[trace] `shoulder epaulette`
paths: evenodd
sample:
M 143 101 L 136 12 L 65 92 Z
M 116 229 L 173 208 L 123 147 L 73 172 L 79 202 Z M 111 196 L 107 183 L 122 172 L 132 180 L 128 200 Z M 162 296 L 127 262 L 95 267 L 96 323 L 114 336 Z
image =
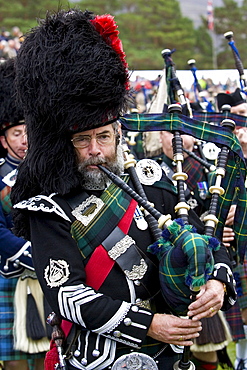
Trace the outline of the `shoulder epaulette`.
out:
M 55 194 L 56 193 L 54 193 L 49 196 L 42 195 L 38 195 L 27 200 L 24 200 L 13 206 L 13 208 L 15 208 L 32 211 L 40 211 L 50 213 L 55 213 L 61 217 L 68 221 L 71 221 L 64 211 L 63 210 L 52 198 Z

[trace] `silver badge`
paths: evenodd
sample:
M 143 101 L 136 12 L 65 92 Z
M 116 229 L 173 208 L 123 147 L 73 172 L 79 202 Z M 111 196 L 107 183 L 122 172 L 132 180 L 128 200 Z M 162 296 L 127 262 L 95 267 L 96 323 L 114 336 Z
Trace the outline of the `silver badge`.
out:
M 84 226 L 87 226 L 98 213 L 103 207 L 104 206 L 104 202 L 99 198 L 93 195 L 92 195 L 84 201 L 72 211 L 72 215 L 78 220 L 81 221 Z M 90 207 L 92 207 L 92 211 L 88 214 L 83 214 L 84 211 Z
M 148 224 L 144 217 L 143 216 L 142 211 L 141 211 L 139 206 L 137 205 L 134 215 L 134 219 L 136 223 L 137 228 L 140 230 L 146 230 L 148 228 Z
M 113 363 L 112 370 L 123 370 L 121 369 L 130 370 L 158 370 L 157 364 L 155 362 L 151 357 L 145 354 L 136 352 L 132 352 L 132 353 L 124 355 L 120 357 Z
M 220 148 L 215 145 L 214 143 L 208 142 L 209 143 L 205 143 L 203 147 L 203 153 L 206 158 L 210 160 L 216 160 L 220 151 Z
M 124 254 L 129 247 L 135 243 L 133 239 L 129 236 L 127 235 L 118 242 L 108 251 L 108 255 L 114 260 L 115 260 L 123 254 Z
M 145 274 L 148 268 L 148 266 L 144 259 L 141 259 L 140 261 L 140 265 L 133 265 L 131 271 L 125 270 L 124 271 L 125 275 L 131 280 L 141 280 Z
M 48 286 L 52 287 L 51 288 L 60 286 L 68 280 L 69 278 L 70 273 L 69 268 L 69 264 L 64 260 L 56 260 L 50 259 L 50 263 L 49 264 L 45 269 L 44 273 L 44 277 L 46 281 Z
M 143 159 L 136 163 L 136 172 L 139 179 L 142 184 L 147 185 L 151 185 L 160 180 L 162 176 L 162 170 L 159 164 L 153 160 L 151 159 Z

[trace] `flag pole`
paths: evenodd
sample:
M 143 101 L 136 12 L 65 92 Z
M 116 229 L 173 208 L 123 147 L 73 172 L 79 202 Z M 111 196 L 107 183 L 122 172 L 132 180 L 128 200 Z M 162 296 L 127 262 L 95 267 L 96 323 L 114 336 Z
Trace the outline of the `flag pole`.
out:
M 207 19 L 208 29 L 210 33 L 212 42 L 212 61 L 213 69 L 217 69 L 218 68 L 217 64 L 216 45 L 216 36 L 214 32 L 214 21 L 213 4 L 213 0 L 208 0 L 207 5 Z

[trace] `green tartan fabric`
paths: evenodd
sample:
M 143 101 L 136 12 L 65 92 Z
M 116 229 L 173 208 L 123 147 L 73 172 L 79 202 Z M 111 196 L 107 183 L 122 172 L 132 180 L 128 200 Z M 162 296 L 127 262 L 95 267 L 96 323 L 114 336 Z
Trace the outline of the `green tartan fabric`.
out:
M 213 272 L 214 264 L 214 259 L 212 254 L 212 250 L 216 250 L 221 246 L 217 239 L 195 233 L 191 225 L 186 225 L 179 219 L 177 219 L 163 231 L 162 236 L 160 240 L 147 248 L 151 253 L 156 254 L 159 260 L 159 266 L 160 282 L 163 296 L 173 313 L 180 315 L 186 315 L 188 307 L 191 302 L 191 290 L 198 292 L 198 288 L 205 284 Z
M 127 210 L 130 203 L 131 199 L 126 193 L 117 186 L 115 184 L 111 184 L 103 193 L 100 198 L 104 203 L 104 205 L 100 212 L 98 213 L 88 225 L 89 226 L 84 226 L 81 222 L 77 220 L 72 223 L 71 229 L 71 233 L 73 237 L 77 242 L 83 256 L 85 258 L 90 255 L 97 246 L 101 244 L 102 240 L 102 232 L 106 233 L 106 237 L 108 235 L 107 231 L 113 224 L 115 228 L 115 226 L 122 217 Z M 95 204 L 93 202 L 92 205 L 87 208 L 83 214 L 83 215 L 87 215 L 91 213 L 95 208 Z M 129 178 L 129 175 L 124 175 L 121 179 L 127 182 Z M 98 236 L 98 230 L 102 230 L 101 237 Z
M 164 130 L 169 131 L 179 131 L 183 133 L 191 135 L 201 140 L 212 142 L 220 146 L 225 145 L 232 150 L 242 158 L 243 158 L 242 150 L 238 140 L 234 134 L 228 129 L 224 127 L 211 125 L 205 122 L 195 120 L 186 116 L 175 114 L 164 113 L 160 114 L 127 114 L 119 118 L 124 130 L 133 131 L 138 131 L 142 132 L 149 131 L 160 131 Z
M 239 278 L 241 283 L 241 288 L 242 292 L 243 293 L 238 295 L 238 302 L 241 309 L 243 309 L 247 307 L 247 262 L 246 257 L 243 265 L 239 265 L 235 268 L 234 272 L 239 274 Z
M 8 186 L 7 186 L 3 188 L 0 193 L 2 207 L 3 209 L 6 214 L 9 214 L 12 208 L 11 199 L 10 201 L 10 196 L 11 188 Z
M 224 127 L 211 125 L 206 122 L 197 121 L 186 116 L 175 114 L 170 114 L 127 114 L 119 119 L 124 129 L 131 131 L 138 131 L 142 132 L 149 131 L 159 131 L 164 130 L 172 132 L 176 130 L 182 133 L 191 135 L 201 140 L 216 143 L 219 147 L 226 146 L 230 150 L 227 163 L 225 176 L 222 181 L 222 186 L 226 191 L 219 199 L 216 216 L 219 220 L 216 230 L 216 236 L 221 239 L 224 223 L 233 199 L 236 200 L 237 207 L 234 226 L 234 230 L 236 235 L 236 242 L 241 264 L 246 250 L 247 236 L 247 195 L 245 186 L 246 168 L 241 146 L 236 136 L 228 129 Z
M 234 120 L 236 126 L 245 127 L 247 127 L 247 117 L 240 115 L 235 114 L 228 112 L 219 113 L 215 112 L 193 112 L 193 118 L 200 121 L 205 121 L 209 123 L 220 125 L 223 119 L 228 118 Z

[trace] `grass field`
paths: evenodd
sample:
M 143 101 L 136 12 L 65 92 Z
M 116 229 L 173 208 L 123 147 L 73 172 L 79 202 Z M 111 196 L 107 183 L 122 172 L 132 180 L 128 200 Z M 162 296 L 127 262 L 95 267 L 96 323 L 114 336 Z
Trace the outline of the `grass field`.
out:
M 232 342 L 228 345 L 227 350 L 228 354 L 231 360 L 233 365 L 234 365 L 235 359 L 236 359 L 235 344 L 236 343 Z M 222 369 L 219 365 L 218 368 L 218 370 L 221 370 Z
M 236 343 L 232 342 L 228 345 L 227 350 L 228 354 L 231 359 L 231 360 L 233 363 L 233 365 L 236 358 L 235 345 L 235 344 Z

